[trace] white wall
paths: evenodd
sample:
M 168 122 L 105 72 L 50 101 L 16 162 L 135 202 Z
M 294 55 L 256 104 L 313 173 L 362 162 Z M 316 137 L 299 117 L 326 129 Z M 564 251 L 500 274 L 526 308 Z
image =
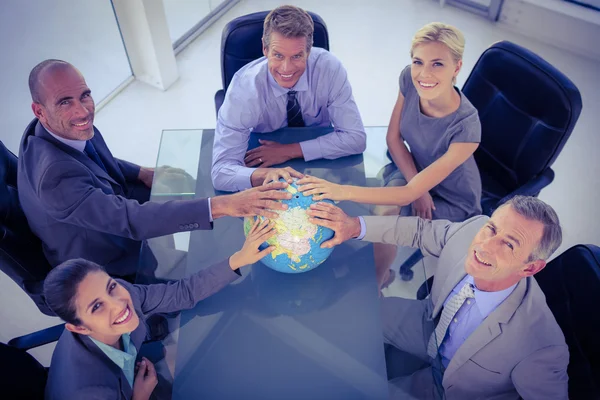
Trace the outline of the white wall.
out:
M 28 87 L 28 76 L 31 69 L 38 63 L 48 58 L 62 59 L 75 65 L 84 75 L 97 103 L 132 75 L 110 0 L 77 1 L 71 0 L 1 0 L 0 5 L 0 101 L 3 125 L 0 131 L 0 140 L 11 150 L 16 153 L 24 129 L 33 116 L 30 106 L 31 102 Z

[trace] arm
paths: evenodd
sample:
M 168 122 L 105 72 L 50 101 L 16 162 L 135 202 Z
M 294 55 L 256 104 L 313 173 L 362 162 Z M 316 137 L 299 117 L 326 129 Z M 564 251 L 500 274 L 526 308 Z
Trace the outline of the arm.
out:
M 366 233 L 363 239 L 364 241 L 389 244 L 419 248 L 425 256 L 434 256 L 439 257 L 442 250 L 452 235 L 466 223 L 455 223 L 445 220 L 425 220 L 419 217 L 381 216 L 364 216 L 364 220 L 366 228 Z
M 141 309 L 144 315 L 159 313 L 175 312 L 192 308 L 200 301 L 212 295 L 240 277 L 240 275 L 234 271 L 230 265 L 229 259 L 227 259 L 200 271 L 187 278 L 163 284 L 141 285 L 134 285 L 123 283 L 130 291 L 140 299 Z
M 472 155 L 478 145 L 477 143 L 453 143 L 445 154 L 414 177 L 405 187 L 381 187 L 377 188 L 335 184 L 315 177 L 307 177 L 298 182 L 301 186 L 299 190 L 307 196 L 312 194 L 315 200 L 329 199 L 339 201 L 347 200 L 365 204 L 392 205 L 404 206 L 410 204 L 437 185 Z
M 518 393 L 524 400 L 535 399 L 549 399 L 564 400 L 568 399 L 568 381 L 567 368 L 569 360 L 569 353 L 566 345 L 559 346 L 549 346 L 535 352 L 523 360 L 515 367 L 511 373 L 511 379 Z
M 233 254 L 230 258 L 198 272 L 187 278 L 165 284 L 145 285 L 133 285 L 121 282 L 134 295 L 140 300 L 143 315 L 165 312 L 173 312 L 194 307 L 200 301 L 217 292 L 240 276 L 238 269 L 246 265 L 253 264 L 272 252 L 276 247 L 270 246 L 260 251 L 259 247 L 267 240 L 277 233 L 274 223 L 267 220 L 257 219 L 248 233 L 242 249 Z
M 404 103 L 404 97 L 401 91 L 399 91 L 398 98 L 393 110 L 386 137 L 387 146 L 394 162 L 407 181 L 410 182 L 417 174 L 417 170 L 412 156 L 405 144 L 400 131 L 401 116 Z
M 452 223 L 446 220 L 439 220 L 431 221 L 422 219 L 418 217 L 372 216 L 364 217 L 349 217 L 338 207 L 328 203 L 318 203 L 311 205 L 307 213 L 310 217 L 309 222 L 334 230 L 334 237 L 320 245 L 324 248 L 332 247 L 352 238 L 358 238 L 362 236 L 362 240 L 381 243 L 420 248 L 424 255 L 439 256 L 442 250 L 455 233 L 462 229 L 467 229 L 461 232 L 471 239 L 475 233 L 487 219 L 486 215 L 474 217 L 462 223 Z M 364 229 L 360 221 L 362 218 Z
M 366 148 L 366 134 L 359 111 L 352 95 L 352 90 L 348 80 L 346 71 L 340 61 L 332 55 L 328 53 L 323 55 L 328 57 L 320 62 L 332 73 L 328 78 L 330 89 L 327 107 L 330 118 L 335 130 L 333 132 L 315 139 L 305 141 L 300 143 L 305 161 L 310 161 L 323 158 L 328 159 L 334 159 L 345 156 L 362 153 Z
M 239 191 L 252 187 L 251 176 L 256 169 L 245 167 L 244 159 L 247 149 L 251 129 L 257 125 L 259 114 L 257 106 L 257 99 L 250 99 L 246 92 L 251 89 L 242 87 L 236 74 L 228 90 L 223 104 L 218 113 L 217 123 L 215 131 L 213 150 L 213 159 L 211 176 L 214 187 L 219 190 L 230 191 Z
M 132 182 L 136 182 L 139 178 L 141 167 L 133 163 L 123 160 L 115 158 L 117 164 L 124 176 L 127 181 Z
M 351 200 L 359 203 L 403 206 L 411 203 L 447 178 L 454 170 L 468 159 L 478 147 L 478 143 L 452 143 L 445 154 L 410 180 L 406 186 L 402 187 L 393 187 L 369 188 L 354 186 L 348 186 L 343 200 Z
M 61 222 L 136 240 L 141 240 L 182 231 L 188 231 L 196 229 L 212 229 L 208 208 L 208 199 L 167 201 L 163 203 L 147 202 L 143 204 L 112 193 L 105 193 L 95 185 L 95 177 L 77 161 L 61 161 L 50 165 L 44 173 L 37 189 L 37 195 L 51 217 Z

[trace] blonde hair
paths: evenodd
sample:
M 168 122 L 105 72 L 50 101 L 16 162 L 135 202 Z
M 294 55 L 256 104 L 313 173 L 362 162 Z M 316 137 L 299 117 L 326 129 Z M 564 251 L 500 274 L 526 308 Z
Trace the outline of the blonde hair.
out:
M 410 56 L 413 57 L 414 50 L 417 46 L 425 43 L 436 42 L 443 43 L 449 50 L 454 63 L 458 63 L 462 59 L 465 45 L 465 40 L 464 36 L 460 30 L 453 26 L 439 22 L 432 22 L 419 29 L 414 36 L 411 45 Z M 453 78 L 453 84 L 456 80 L 456 77 Z
M 276 32 L 287 38 L 306 37 L 306 51 L 309 52 L 313 44 L 314 23 L 310 14 L 301 8 L 289 5 L 284 5 L 273 10 L 266 16 L 263 27 L 263 35 L 262 39 L 264 48 L 269 49 L 271 36 L 271 32 Z

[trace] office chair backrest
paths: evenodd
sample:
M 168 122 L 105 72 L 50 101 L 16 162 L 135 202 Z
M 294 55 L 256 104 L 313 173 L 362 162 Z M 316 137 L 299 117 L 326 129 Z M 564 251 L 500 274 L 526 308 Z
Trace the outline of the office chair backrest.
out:
M 235 73 L 242 67 L 248 63 L 263 56 L 262 46 L 263 22 L 269 11 L 263 11 L 238 17 L 229 22 L 225 27 L 222 34 L 221 49 L 221 59 L 223 88 L 226 91 Z M 313 47 L 318 47 L 329 50 L 329 39 L 326 25 L 322 18 L 315 13 L 309 12 L 314 22 Z
M 600 337 L 600 314 L 597 309 L 600 302 L 600 247 L 593 245 L 575 245 L 553 260 L 542 270 L 535 277 L 546 296 L 546 300 L 565 336 L 566 341 L 569 348 L 570 360 L 568 368 L 569 384 L 569 399 L 595 399 L 600 398 L 600 346 L 598 346 L 598 337 Z
M 51 268 L 43 254 L 41 241 L 31 232 L 26 218 L 20 205 L 17 190 L 17 157 L 0 142 L 0 269 L 18 284 L 33 300 L 41 311 L 45 314 L 53 316 L 54 314 L 46 305 L 42 295 L 43 281 Z
M 13 399 L 44 400 L 44 392 L 47 380 L 47 370 L 32 356 L 23 350 L 15 348 L 0 342 L 0 397 L 6 399 Z
M 475 154 L 475 158 L 481 173 L 484 192 L 489 192 L 497 198 L 501 198 L 514 191 L 551 166 L 567 141 L 580 114 L 582 106 L 581 96 L 576 86 L 563 74 L 543 59 L 527 49 L 507 41 L 503 41 L 494 44 L 481 55 L 463 87 L 463 92 L 478 110 L 482 128 L 482 142 Z

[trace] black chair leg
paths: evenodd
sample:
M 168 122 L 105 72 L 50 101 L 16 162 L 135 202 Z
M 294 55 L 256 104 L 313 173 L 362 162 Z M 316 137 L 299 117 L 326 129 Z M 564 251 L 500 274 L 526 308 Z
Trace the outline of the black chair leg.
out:
M 417 262 L 423 259 L 423 254 L 418 248 L 400 267 L 400 275 L 401 279 L 405 281 L 409 281 L 413 279 L 414 275 L 412 268 Z

